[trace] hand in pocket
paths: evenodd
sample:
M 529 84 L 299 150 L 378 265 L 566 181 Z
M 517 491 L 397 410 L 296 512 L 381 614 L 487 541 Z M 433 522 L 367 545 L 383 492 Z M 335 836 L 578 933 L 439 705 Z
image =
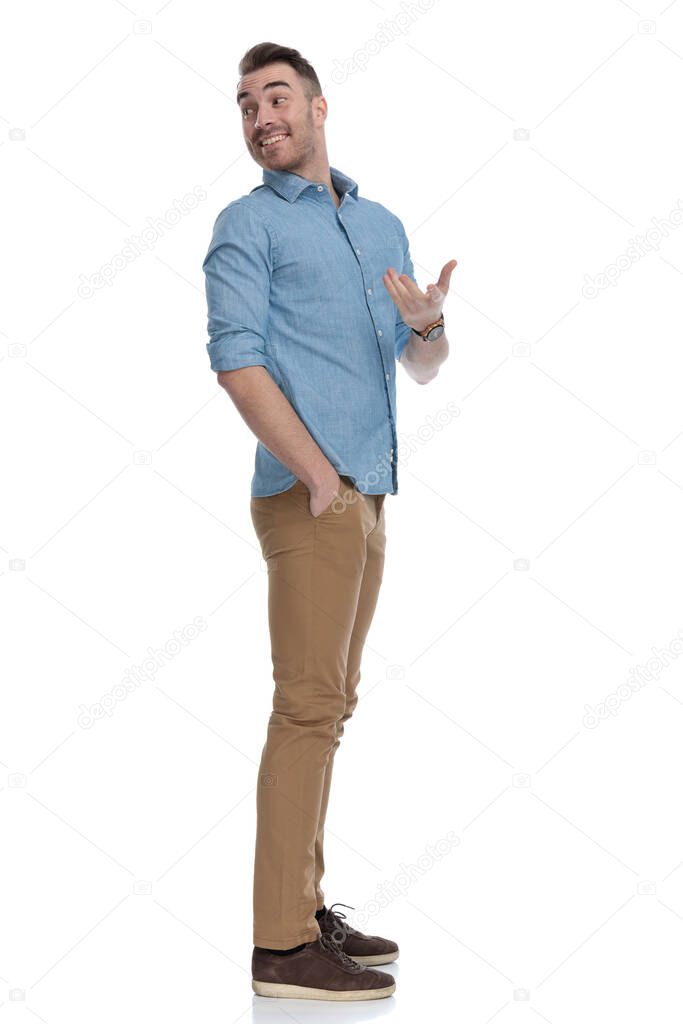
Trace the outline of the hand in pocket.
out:
M 337 472 L 333 470 L 329 477 L 309 492 L 309 509 L 312 515 L 316 518 L 329 509 L 338 495 L 342 484 L 341 478 Z

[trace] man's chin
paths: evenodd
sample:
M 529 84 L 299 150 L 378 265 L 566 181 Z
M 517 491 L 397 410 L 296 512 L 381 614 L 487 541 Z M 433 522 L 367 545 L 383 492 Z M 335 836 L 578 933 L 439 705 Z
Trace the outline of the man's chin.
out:
M 293 165 L 291 159 L 288 162 L 282 159 L 278 159 L 274 154 L 271 158 L 259 154 L 258 158 L 256 162 L 264 169 L 274 169 L 287 171 Z

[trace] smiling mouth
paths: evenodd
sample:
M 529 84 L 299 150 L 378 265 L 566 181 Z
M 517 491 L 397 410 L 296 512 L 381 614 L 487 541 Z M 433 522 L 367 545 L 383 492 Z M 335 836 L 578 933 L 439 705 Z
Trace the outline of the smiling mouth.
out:
M 275 141 L 271 142 L 264 140 L 259 143 L 261 149 L 264 150 L 272 148 L 278 146 L 282 142 L 288 137 L 288 133 L 281 133 L 276 136 L 271 136 Z

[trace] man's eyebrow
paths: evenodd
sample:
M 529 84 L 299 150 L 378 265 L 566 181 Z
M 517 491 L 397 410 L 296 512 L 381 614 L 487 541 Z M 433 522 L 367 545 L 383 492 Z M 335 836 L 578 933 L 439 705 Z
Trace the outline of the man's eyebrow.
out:
M 282 81 L 272 81 L 264 85 L 263 90 L 279 87 L 284 87 L 291 90 L 291 86 L 288 82 Z M 237 101 L 238 105 L 242 99 L 251 95 L 246 89 L 237 94 Z

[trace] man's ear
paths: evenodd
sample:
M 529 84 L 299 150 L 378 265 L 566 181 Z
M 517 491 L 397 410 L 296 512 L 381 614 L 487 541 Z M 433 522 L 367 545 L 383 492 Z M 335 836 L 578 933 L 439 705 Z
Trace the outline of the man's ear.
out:
M 324 97 L 317 97 L 315 101 L 316 105 L 316 113 L 320 115 L 321 122 L 323 123 L 326 119 L 328 110 L 327 103 Z

